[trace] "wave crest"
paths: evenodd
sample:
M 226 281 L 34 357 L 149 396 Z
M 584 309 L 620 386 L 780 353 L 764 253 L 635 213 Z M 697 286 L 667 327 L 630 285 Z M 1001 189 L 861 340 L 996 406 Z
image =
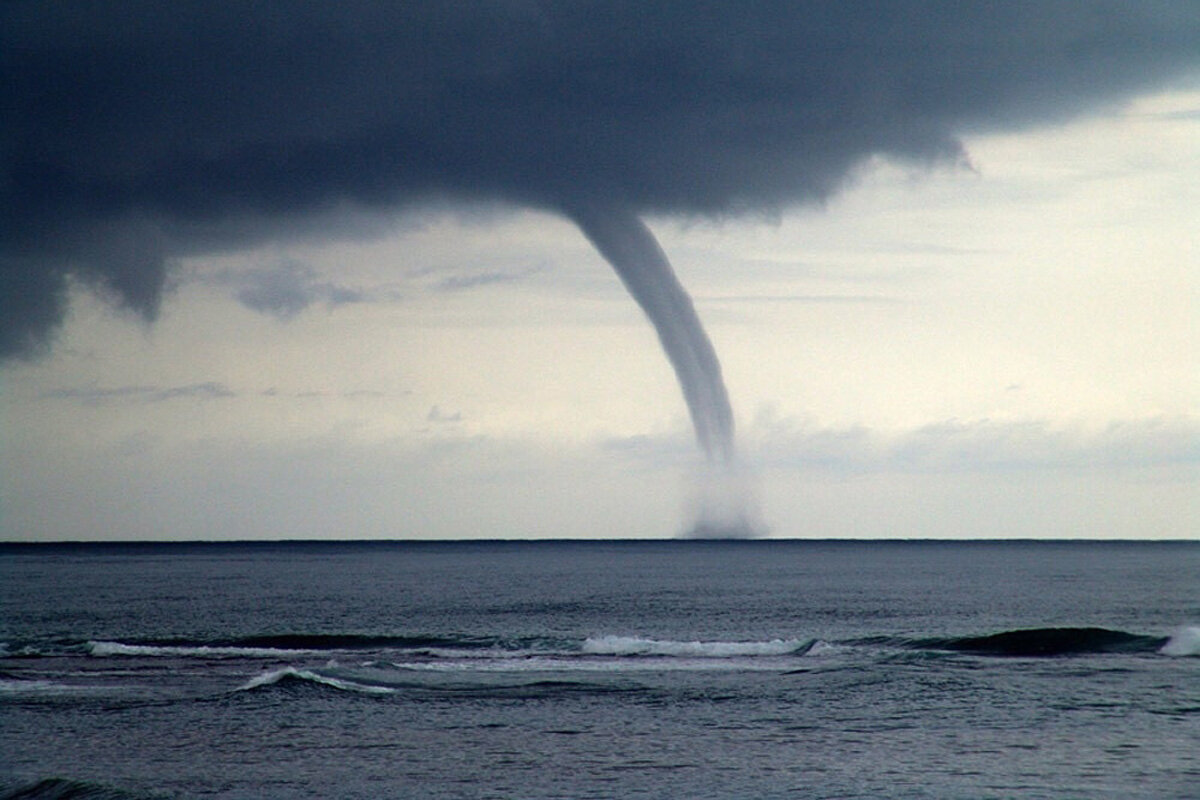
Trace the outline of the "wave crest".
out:
M 469 651 L 496 646 L 496 641 L 467 638 L 376 636 L 349 634 L 278 634 L 211 640 L 180 639 L 120 641 L 92 640 L 85 643 L 84 648 L 90 655 L 101 657 L 127 656 L 142 657 L 257 658 L 283 658 L 337 651 L 352 651 L 376 649 L 420 650 L 441 647 Z
M 634 656 L 645 655 L 654 656 L 722 658 L 794 655 L 802 655 L 814 646 L 815 640 L 783 639 L 756 642 L 688 641 L 675 641 L 623 636 L 588 637 L 581 646 L 584 653 L 594 655 Z
M 199 644 L 191 645 L 164 645 L 130 644 L 108 641 L 90 641 L 85 645 L 89 654 L 98 657 L 136 656 L 141 657 L 190 657 L 213 658 L 276 658 L 301 655 L 312 651 L 259 647 L 251 647 L 208 645 Z
M 367 694 L 391 694 L 397 691 L 396 687 L 357 682 L 313 670 L 291 667 L 287 667 L 262 673 L 252 678 L 240 687 L 237 691 L 247 691 L 288 682 L 300 682 L 314 684 L 339 690 Z
M 1200 656 L 1200 626 L 1181 626 L 1167 641 L 1162 647 L 1160 651 L 1164 655 L 1180 657 L 1185 656 Z
M 1158 651 L 1166 642 L 1165 638 L 1094 627 L 1044 628 L 1012 630 L 988 635 L 929 640 L 919 644 L 926 648 L 1000 656 L 1029 657 L 1044 657 L 1112 653 L 1152 653 Z
M 115 788 L 95 783 L 59 778 L 47 778 L 33 784 L 22 786 L 0 788 L 0 800 L 136 800 L 141 796 Z

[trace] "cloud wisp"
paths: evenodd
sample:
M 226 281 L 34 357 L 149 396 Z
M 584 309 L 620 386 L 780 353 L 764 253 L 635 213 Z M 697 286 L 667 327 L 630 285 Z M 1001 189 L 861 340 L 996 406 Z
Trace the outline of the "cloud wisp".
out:
M 92 386 L 54 389 L 44 392 L 41 396 L 46 399 L 67 400 L 77 402 L 89 406 L 96 406 L 109 403 L 131 401 L 143 403 L 157 403 L 180 399 L 207 400 L 235 397 L 236 393 L 220 382 L 209 381 L 205 382 L 176 386 L 141 386 L 137 385 L 113 387 Z
M 341 305 L 366 302 L 372 300 L 366 292 L 330 281 L 320 280 L 315 270 L 303 264 L 287 261 L 275 265 L 238 270 L 227 270 L 203 280 L 231 286 L 238 302 L 249 309 L 284 320 L 290 319 L 317 303 L 322 303 L 331 309 Z

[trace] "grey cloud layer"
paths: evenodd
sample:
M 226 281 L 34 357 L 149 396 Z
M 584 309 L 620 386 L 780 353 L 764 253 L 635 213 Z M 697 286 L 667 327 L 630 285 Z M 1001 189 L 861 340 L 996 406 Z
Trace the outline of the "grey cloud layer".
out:
M 206 400 L 235 397 L 235 393 L 222 383 L 216 382 L 204 382 L 192 384 L 166 387 L 150 386 L 125 386 L 110 388 L 96 386 L 54 389 L 43 394 L 44 398 L 76 401 L 89 406 L 96 406 L 111 402 L 133 401 L 147 403 L 156 403 L 179 399 L 189 399 Z
M 1080 474 L 1133 469 L 1177 468 L 1177 476 L 1165 480 L 1192 481 L 1200 465 L 1200 424 L 1189 418 L 1155 417 L 1114 422 L 1099 430 L 1087 430 L 1036 420 L 1009 421 L 995 420 L 948 421 L 901 432 L 886 432 L 865 427 L 833 428 L 816 427 L 793 420 L 767 420 L 748 433 L 757 468 L 777 472 L 797 470 L 834 476 L 853 476 L 883 473 L 926 475 L 965 473 L 1017 474 L 1062 471 Z M 687 451 L 686 440 L 641 435 L 604 441 L 604 450 L 645 462 L 677 463 Z
M 1014 127 L 1071 115 L 1185 74 L 1200 62 L 1200 3 L 1142 2 L 663 2 L 293 3 L 274 5 L 209 2 L 95 4 L 16 1 L 0 9 L 0 356 L 27 355 L 38 348 L 61 319 L 68 274 L 97 285 L 136 310 L 154 315 L 170 257 L 235 247 L 325 221 L 345 235 L 339 208 L 395 209 L 429 200 L 499 200 L 555 209 L 597 199 L 637 212 L 736 213 L 819 199 L 835 191 L 853 166 L 872 153 L 926 161 L 961 158 L 957 135 L 970 128 Z

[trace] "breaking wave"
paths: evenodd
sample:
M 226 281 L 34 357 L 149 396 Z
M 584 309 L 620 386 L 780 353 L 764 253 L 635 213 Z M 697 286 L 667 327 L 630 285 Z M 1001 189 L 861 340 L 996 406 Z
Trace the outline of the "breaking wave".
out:
M 92 656 L 101 657 L 135 656 L 142 657 L 188 657 L 211 658 L 272 658 L 302 655 L 313 651 L 294 649 L 262 648 L 210 645 L 149 645 L 104 641 L 89 641 L 85 647 Z
M 495 640 L 488 638 L 460 637 L 368 635 L 348 634 L 279 634 L 243 637 L 226 641 L 230 646 L 310 650 L 351 650 L 384 648 L 411 649 L 441 647 L 476 648 L 492 646 Z
M 1200 656 L 1200 626 L 1182 626 L 1161 647 L 1160 652 L 1165 655 L 1178 657 L 1187 656 Z
M 462 651 L 471 651 L 496 645 L 493 640 L 465 638 L 377 636 L 337 634 L 283 634 L 244 637 L 213 641 L 180 639 L 160 640 L 141 640 L 133 642 L 107 641 L 87 641 L 83 648 L 91 655 L 99 657 L 127 656 L 152 657 L 246 658 L 283 658 L 337 651 L 388 650 L 430 650 L 438 648 L 451 648 Z
M 813 647 L 815 640 L 783 639 L 756 642 L 688 641 L 661 640 L 624 636 L 600 636 L 586 638 L 582 648 L 584 653 L 594 655 L 633 656 L 672 656 L 696 658 L 730 658 L 768 656 L 803 655 Z
M 594 694 L 627 693 L 641 690 L 637 686 L 583 679 L 537 677 L 531 674 L 485 677 L 487 673 L 464 676 L 463 680 L 445 681 L 410 680 L 385 670 L 354 671 L 289 667 L 265 672 L 252 678 L 234 691 L 245 692 L 274 688 L 309 687 L 361 695 L 380 696 L 417 693 L 443 695 L 468 695 L 479 698 L 514 699 L 534 699 L 573 694 Z
M 853 658 L 852 653 L 875 650 L 965 654 L 1000 657 L 1049 657 L 1100 654 L 1157 654 L 1176 657 L 1200 656 L 1200 626 L 1184 625 L 1169 636 L 1143 634 L 1099 627 L 1044 627 L 965 635 L 916 638 L 886 635 L 831 641 L 799 637 L 784 637 L 751 641 L 666 639 L 645 636 L 596 634 L 586 638 L 454 636 L 371 636 L 352 634 L 285 634 L 206 639 L 173 638 L 11 641 L 0 646 L 0 660 L 65 657 L 168 659 L 277 662 L 271 668 L 288 664 L 353 662 L 360 666 L 423 671 L 517 671 L 642 670 L 653 663 L 662 669 L 771 668 L 779 658 L 810 656 Z M 14 694 L 51 688 L 10 681 L 0 684 L 0 693 Z M 276 672 L 277 678 L 345 680 L 327 675 Z
M 275 685 L 291 683 L 309 683 L 344 691 L 377 695 L 394 693 L 398 687 L 356 681 L 309 669 L 288 667 L 265 672 L 252 678 L 236 691 L 247 691 Z

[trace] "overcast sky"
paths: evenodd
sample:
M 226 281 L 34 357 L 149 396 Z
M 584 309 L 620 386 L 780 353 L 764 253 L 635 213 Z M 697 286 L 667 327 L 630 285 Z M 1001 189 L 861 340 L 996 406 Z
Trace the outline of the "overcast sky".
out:
M 103 539 L 666 537 L 680 534 L 731 482 L 715 479 L 694 441 L 687 408 L 651 325 L 568 213 L 576 203 L 601 201 L 642 217 L 675 267 L 719 355 L 738 427 L 738 497 L 753 496 L 771 536 L 1196 538 L 1200 507 L 1200 218 L 1200 7 L 1190 3 L 872 4 L 488 3 L 416 11 L 371 3 L 297 4 L 286 18 L 250 18 L 238 4 L 125 5 L 126 17 L 84 5 L 11 2 L 0 9 L 0 99 L 16 121 L 0 130 L 0 353 L 0 539 Z

